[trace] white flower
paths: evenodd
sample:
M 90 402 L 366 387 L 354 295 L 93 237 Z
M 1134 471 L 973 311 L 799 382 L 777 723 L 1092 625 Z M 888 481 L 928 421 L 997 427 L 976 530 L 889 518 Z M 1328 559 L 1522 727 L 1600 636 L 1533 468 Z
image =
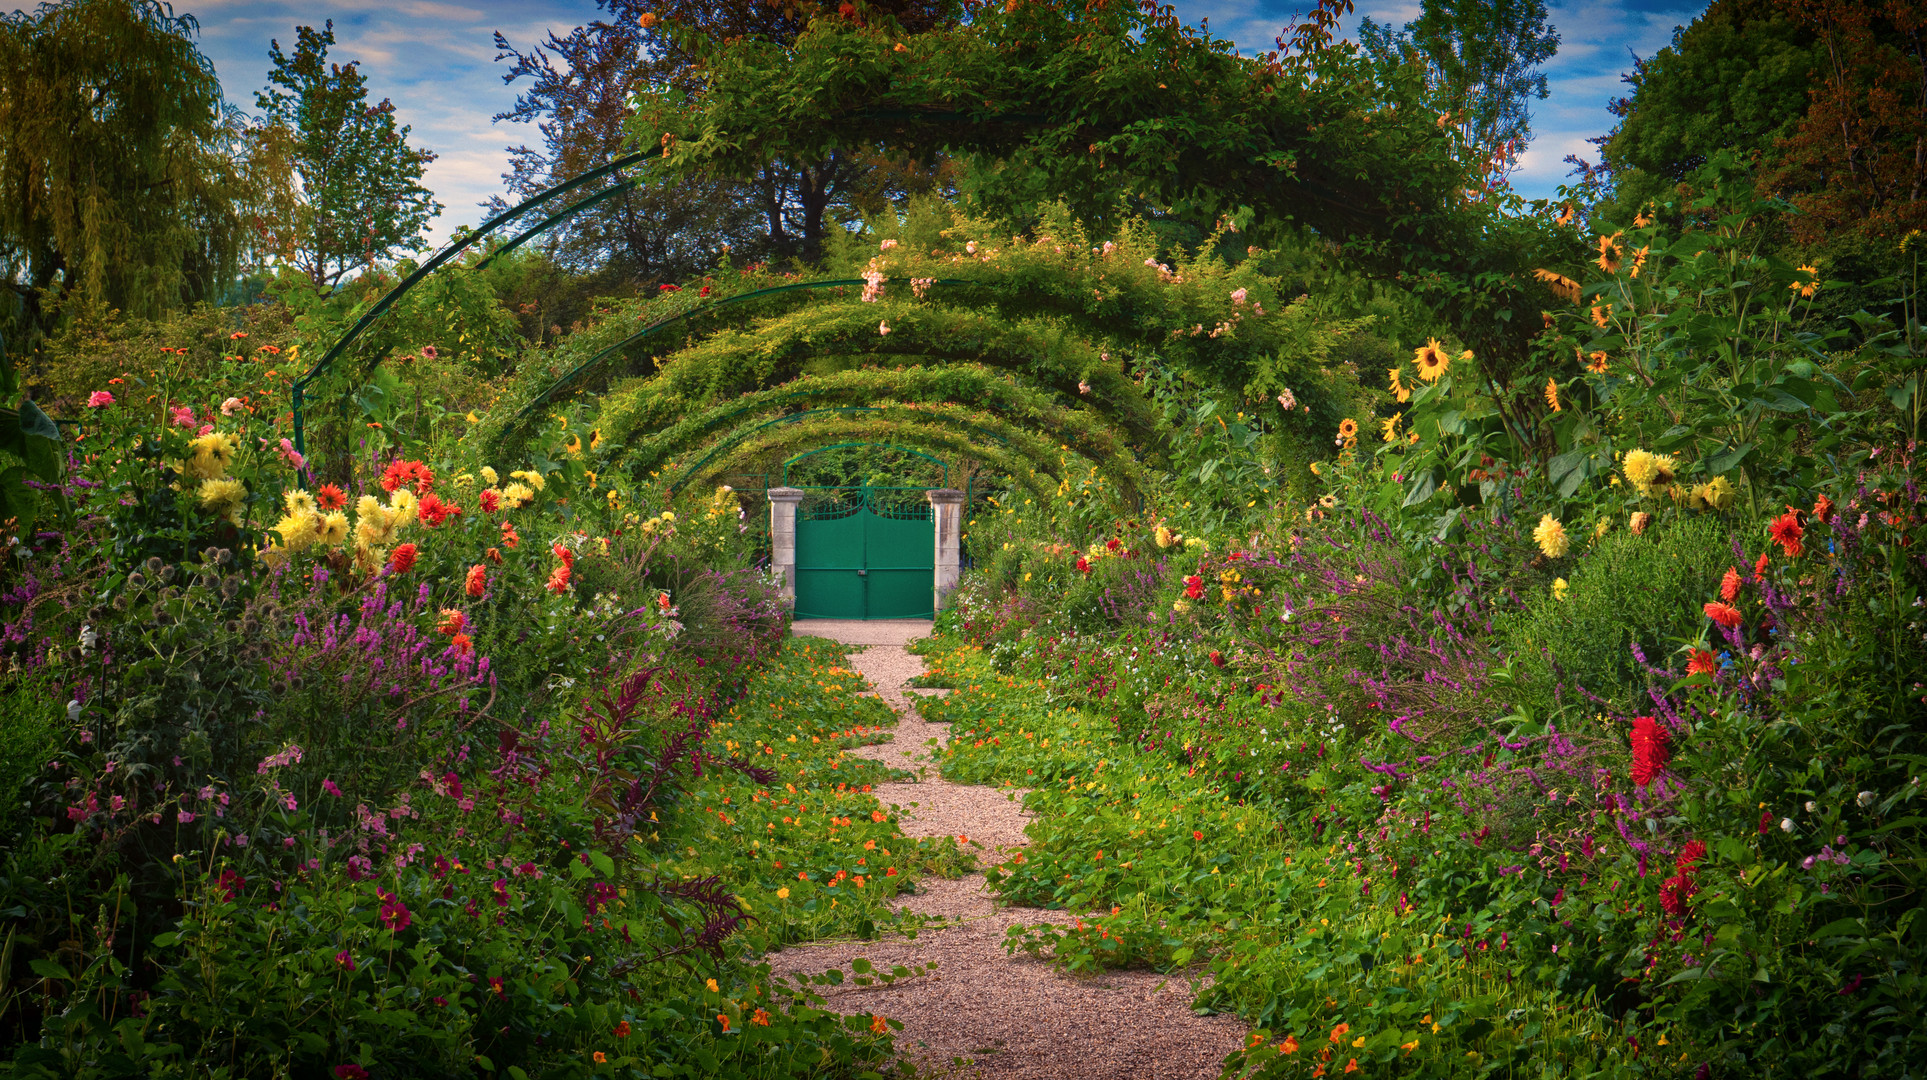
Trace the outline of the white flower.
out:
M 78 722 L 81 716 L 83 707 L 78 700 L 70 700 L 67 704 L 67 712 L 71 722 Z
M 244 408 L 244 403 L 237 397 L 230 397 L 222 403 L 220 410 L 223 416 L 231 417 Z
M 1864 807 L 1870 806 L 1875 801 L 1876 795 L 1874 791 L 1860 791 L 1855 799 L 1859 806 Z
M 1103 255 L 1107 256 L 1113 253 L 1116 249 L 1116 243 L 1109 241 L 1105 241 L 1102 246 L 1102 251 Z
M 887 320 L 885 321 L 880 321 L 878 329 L 879 335 L 886 336 L 892 332 L 891 328 L 887 324 Z
M 894 239 L 886 239 L 880 242 L 880 250 L 887 251 L 896 247 L 899 242 Z
M 79 644 L 84 654 L 90 652 L 98 645 L 98 632 L 90 625 L 84 624 L 81 628 L 79 634 Z
M 1790 834 L 1795 831 L 1795 825 L 1791 818 L 1783 818 L 1780 823 L 1780 827 L 1783 832 Z
M 1810 814 L 1817 812 L 1817 806 L 1816 802 L 1810 800 L 1805 803 L 1805 810 Z
M 965 248 L 967 254 L 975 254 L 977 248 L 977 244 L 974 240 L 966 243 Z

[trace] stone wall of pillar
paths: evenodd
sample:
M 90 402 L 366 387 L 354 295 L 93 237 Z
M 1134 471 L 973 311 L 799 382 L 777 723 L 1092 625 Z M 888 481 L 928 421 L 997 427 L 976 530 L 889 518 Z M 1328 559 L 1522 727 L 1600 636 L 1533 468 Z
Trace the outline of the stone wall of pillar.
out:
M 799 488 L 779 487 L 768 489 L 771 515 L 772 568 L 782 579 L 781 595 L 789 610 L 794 611 L 796 598 L 796 522 L 798 505 L 805 493 Z
M 933 509 L 935 554 L 933 581 L 933 611 L 942 611 L 961 578 L 961 535 L 964 492 L 956 489 L 933 489 L 926 494 Z

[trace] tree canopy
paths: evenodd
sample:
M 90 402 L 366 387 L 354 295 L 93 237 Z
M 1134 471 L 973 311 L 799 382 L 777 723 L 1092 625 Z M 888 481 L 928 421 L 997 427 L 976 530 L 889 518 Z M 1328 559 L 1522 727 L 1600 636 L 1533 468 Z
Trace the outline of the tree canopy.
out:
M 48 290 L 83 291 L 110 307 L 146 317 L 216 294 L 232 277 L 251 243 L 243 217 L 252 181 L 244 165 L 242 120 L 224 101 L 212 66 L 193 42 L 197 23 L 156 0 L 69 0 L 0 18 L 0 252 L 8 284 L 26 300 L 28 323 L 39 324 Z

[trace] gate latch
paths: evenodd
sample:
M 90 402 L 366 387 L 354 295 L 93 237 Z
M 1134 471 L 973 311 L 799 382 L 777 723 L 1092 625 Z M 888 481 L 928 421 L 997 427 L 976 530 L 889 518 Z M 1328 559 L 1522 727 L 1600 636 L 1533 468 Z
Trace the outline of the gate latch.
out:
M 867 569 L 859 569 L 855 572 L 857 572 L 858 576 L 867 576 Z

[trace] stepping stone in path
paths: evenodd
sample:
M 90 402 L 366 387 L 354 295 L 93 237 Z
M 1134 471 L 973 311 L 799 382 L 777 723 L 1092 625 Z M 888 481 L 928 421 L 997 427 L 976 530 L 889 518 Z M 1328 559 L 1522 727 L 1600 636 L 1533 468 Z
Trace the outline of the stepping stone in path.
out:
M 919 893 L 901 898 L 904 910 L 951 919 L 949 926 L 921 931 L 917 938 L 794 946 L 769 958 L 779 974 L 818 973 L 862 957 L 883 970 L 935 963 L 935 974 L 884 985 L 819 987 L 830 1008 L 885 1016 L 902 1022 L 898 1050 L 924 1068 L 969 1061 L 958 1075 L 1045 1080 L 1200 1080 L 1217 1077 L 1222 1058 L 1241 1047 L 1246 1028 L 1235 1016 L 1198 1017 L 1191 1010 L 1192 991 L 1185 980 L 1146 971 L 1115 971 L 1076 977 L 1029 956 L 1004 952 L 1005 931 L 1018 924 L 1074 923 L 1072 912 L 1001 907 L 980 873 L 953 880 L 926 878 Z M 926 751 L 928 741 L 947 742 L 947 725 L 929 723 L 907 706 L 913 694 L 947 693 L 904 686 L 923 671 L 922 659 L 903 648 L 910 639 L 929 634 L 928 620 L 854 621 L 813 620 L 796 624 L 793 633 L 865 646 L 850 664 L 899 716 L 892 742 L 856 748 L 852 753 L 918 772 L 923 782 L 879 784 L 873 792 L 884 805 L 898 805 L 902 831 L 909 836 L 965 835 L 995 861 L 1025 845 L 1023 789 L 958 784 L 942 779 Z

